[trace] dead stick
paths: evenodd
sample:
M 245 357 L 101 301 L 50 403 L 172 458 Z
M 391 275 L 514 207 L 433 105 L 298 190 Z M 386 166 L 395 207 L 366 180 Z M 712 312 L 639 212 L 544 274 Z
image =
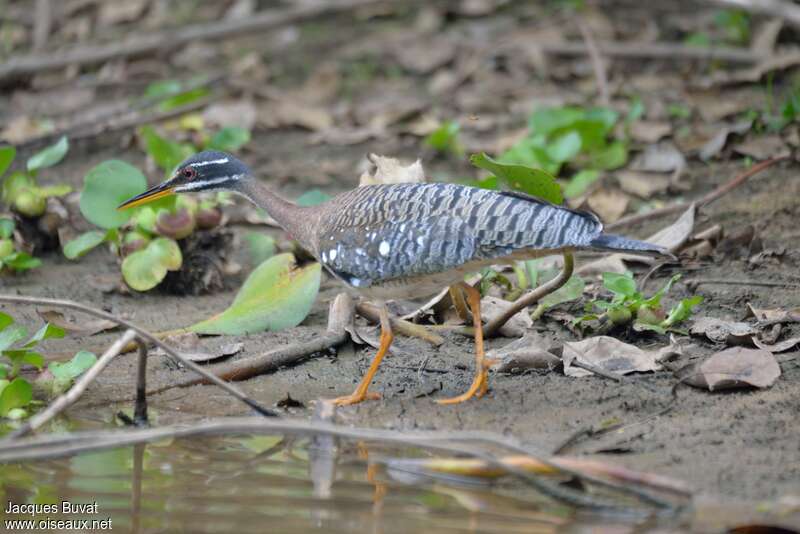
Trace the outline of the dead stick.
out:
M 336 2 L 314 2 L 297 4 L 292 8 L 280 11 L 274 10 L 266 11 L 242 18 L 205 23 L 143 35 L 117 42 L 76 46 L 64 50 L 38 54 L 19 55 L 0 65 L 0 81 L 73 65 L 94 65 L 116 59 L 139 56 L 160 51 L 176 50 L 181 46 L 192 41 L 215 42 L 225 38 L 263 31 L 267 29 L 284 26 L 305 19 L 342 12 L 378 3 L 385 0 L 340 0 Z
M 14 440 L 31 433 L 61 413 L 79 399 L 87 388 L 111 361 L 115 357 L 119 354 L 122 348 L 136 337 L 136 332 L 129 328 L 118 340 L 114 342 L 96 362 L 93 366 L 83 373 L 70 389 L 50 403 L 47 408 L 32 417 L 20 427 L 9 434 L 6 439 Z
M 668 42 L 610 42 L 596 41 L 596 46 L 599 52 L 605 56 L 623 59 L 640 59 L 645 58 L 674 60 L 678 59 L 699 60 L 719 60 L 745 64 L 754 64 L 770 58 L 766 54 L 754 52 L 748 49 L 727 47 L 713 47 L 703 48 Z M 535 41 L 525 42 L 525 46 L 534 47 L 547 54 L 573 56 L 584 56 L 589 54 L 589 50 L 584 42 L 564 41 Z M 511 46 L 517 46 L 514 42 Z
M 571 278 L 574 268 L 574 257 L 570 251 L 566 251 L 562 253 L 564 261 L 562 271 L 556 277 L 532 291 L 523 295 L 518 299 L 508 308 L 484 326 L 484 337 L 491 337 L 495 335 L 504 324 L 520 311 L 537 302 L 549 294 L 555 291 L 564 285 Z
M 439 346 L 444 343 L 444 338 L 432 332 L 426 327 L 397 318 L 392 317 L 391 324 L 394 331 L 410 337 L 417 337 L 435 346 Z M 360 302 L 356 304 L 356 310 L 359 315 L 374 323 L 379 323 L 379 310 L 374 306 L 364 302 Z
M 718 187 L 694 202 L 699 208 L 713 202 L 741 185 L 751 177 L 770 167 L 776 163 L 790 158 L 787 156 L 780 156 L 754 165 L 737 176 L 729 182 Z M 671 214 L 684 211 L 692 202 L 682 202 L 667 206 L 641 214 L 637 214 L 622 218 L 615 222 L 607 225 L 606 229 L 610 230 Z
M 148 331 L 126 320 L 104 311 L 72 301 L 55 299 L 6 295 L 0 295 L 0 302 L 6 302 L 30 305 L 40 305 L 60 307 L 76 310 L 97 317 L 114 321 L 122 326 L 135 331 L 142 339 L 159 347 L 166 353 L 189 369 L 206 378 L 210 381 L 263 415 L 278 417 L 277 413 L 262 406 L 243 392 L 237 387 L 220 379 L 192 361 L 187 359 L 160 340 Z
M 610 97 L 607 80 L 607 71 L 606 66 L 597 47 L 594 39 L 588 27 L 582 21 L 578 21 L 578 27 L 585 43 L 590 57 L 597 85 L 599 99 L 602 106 L 609 106 L 610 102 Z

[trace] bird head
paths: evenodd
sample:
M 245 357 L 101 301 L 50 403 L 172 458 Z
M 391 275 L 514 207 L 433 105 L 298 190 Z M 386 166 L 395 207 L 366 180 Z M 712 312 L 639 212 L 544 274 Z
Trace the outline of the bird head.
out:
M 246 165 L 236 158 L 224 152 L 208 150 L 198 153 L 188 158 L 179 165 L 169 179 L 122 203 L 117 209 L 124 209 L 148 203 L 162 197 L 173 194 L 187 192 L 216 191 L 222 190 L 231 191 L 238 191 L 242 180 L 247 179 L 250 175 L 250 170 Z

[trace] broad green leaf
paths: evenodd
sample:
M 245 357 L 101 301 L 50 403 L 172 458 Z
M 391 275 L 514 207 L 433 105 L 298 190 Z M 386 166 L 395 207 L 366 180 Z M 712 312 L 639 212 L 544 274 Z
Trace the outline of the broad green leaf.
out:
M 543 171 L 518 165 L 508 165 L 497 162 L 485 154 L 485 153 L 471 155 L 470 160 L 473 165 L 491 172 L 512 188 L 537 197 L 554 204 L 562 204 L 563 198 L 560 187 L 553 176 Z
M 183 106 L 196 102 L 208 96 L 211 92 L 207 87 L 200 87 L 192 90 L 182 92 L 173 96 L 167 98 L 159 104 L 159 109 L 162 111 L 168 111 Z
M 329 200 L 332 196 L 318 189 L 311 189 L 298 197 L 295 201 L 297 205 L 306 207 L 321 204 Z
M 582 147 L 582 140 L 580 134 L 575 131 L 571 131 L 559 136 L 547 145 L 546 151 L 549 158 L 554 161 L 561 163 L 567 162 L 573 159 L 580 151 Z
M 28 334 L 27 329 L 18 325 L 11 325 L 0 331 L 0 351 L 5 351 L 18 342 L 25 338 Z
M 48 323 L 46 323 L 25 343 L 24 348 L 31 348 L 40 342 L 48 339 L 61 338 L 65 337 L 65 331 L 61 328 Z
M 0 218 L 0 239 L 8 239 L 12 237 L 15 228 L 15 224 L 13 220 L 8 218 Z
M 99 231 L 95 230 L 84 233 L 72 240 L 66 243 L 63 248 L 63 252 L 65 257 L 72 260 L 79 258 L 105 241 L 106 232 Z
M 182 88 L 181 82 L 177 80 L 161 80 L 159 81 L 151 82 L 146 88 L 144 94 L 144 98 L 160 98 L 170 96 L 179 93 Z
M 521 165 L 541 169 L 551 174 L 556 175 L 560 170 L 561 164 L 549 158 L 547 154 L 546 145 L 542 137 L 529 137 L 521 140 L 501 155 L 497 160 L 499 163 Z
M 26 351 L 22 359 L 23 362 L 33 366 L 38 369 L 42 369 L 44 362 L 44 358 L 42 354 L 35 352 L 30 351 Z
M 637 94 L 631 101 L 629 109 L 625 119 L 625 123 L 629 125 L 639 120 L 644 114 L 646 110 L 643 102 L 641 98 Z
M 174 240 L 164 237 L 160 237 L 151 241 L 145 248 L 132 253 L 125 258 L 121 267 L 124 280 L 132 289 L 139 291 L 146 291 L 153 288 L 161 282 L 169 271 L 173 271 L 179 269 L 182 263 L 182 256 L 180 248 Z
M 576 300 L 582 297 L 585 286 L 585 282 L 579 275 L 573 275 L 565 284 L 539 301 L 539 304 L 548 307 L 548 308 L 565 302 Z
M 229 152 L 236 152 L 251 140 L 251 134 L 249 130 L 239 127 L 225 127 L 214 134 L 208 143 L 207 148 Z
M 4 330 L 5 328 L 14 323 L 14 319 L 9 315 L 3 312 L 0 312 L 0 331 Z
M 582 108 L 574 107 L 554 107 L 550 108 L 541 108 L 534 111 L 530 117 L 529 126 L 530 130 L 535 134 L 541 134 L 545 136 L 549 136 L 557 130 L 567 127 L 584 118 L 586 113 Z
M 26 407 L 32 399 L 32 386 L 25 380 L 18 377 L 5 387 L 0 394 L 0 416 L 6 417 L 12 409 Z
M 48 365 L 48 368 L 55 378 L 59 380 L 71 381 L 93 366 L 96 362 L 97 358 L 93 353 L 81 350 L 70 360 L 63 363 L 57 362 L 53 362 Z
M 662 324 L 669 327 L 688 319 L 691 315 L 694 307 L 700 304 L 703 300 L 702 296 L 697 295 L 686 299 L 682 299 L 679 304 L 671 309 L 667 317 Z
M 621 167 L 627 163 L 628 157 L 628 151 L 627 144 L 622 141 L 616 141 L 600 149 L 592 152 L 589 157 L 589 166 L 596 169 L 611 170 Z
M 44 197 L 60 197 L 69 194 L 73 190 L 71 186 L 64 184 L 57 184 L 59 185 L 43 186 L 38 186 L 33 188 L 35 192 Z
M 145 191 L 147 187 L 147 181 L 144 175 L 135 167 L 125 162 L 118 160 L 109 160 L 99 164 L 88 172 L 84 180 L 84 187 L 80 199 L 80 209 L 85 218 L 97 226 L 105 229 L 118 228 L 127 222 L 135 210 L 117 210 L 117 206 L 126 200 Z
M 588 170 L 581 170 L 573 176 L 564 188 L 564 195 L 568 198 L 574 198 L 584 193 L 589 187 L 593 183 L 598 179 L 600 175 L 599 171 L 587 169 Z
M 12 173 L 3 180 L 2 191 L 2 200 L 10 205 L 18 193 L 26 188 L 35 187 L 35 183 L 31 177 L 27 174 L 22 172 L 17 171 Z
M 633 297 L 636 292 L 636 284 L 632 277 L 621 274 L 609 272 L 603 272 L 602 275 L 603 283 L 604 287 L 613 293 L 626 296 L 627 297 Z
M 169 173 L 185 159 L 194 152 L 194 148 L 189 145 L 174 142 L 159 135 L 152 126 L 145 126 L 140 129 L 140 133 L 144 139 L 147 152 L 154 160 L 159 167 L 167 173 Z
M 294 258 L 292 254 L 279 254 L 264 262 L 250 274 L 229 308 L 220 314 L 189 327 L 191 331 L 203 334 L 226 334 L 235 335 L 258 332 L 266 330 L 279 330 L 295 326 L 304 320 L 311 308 L 319 289 L 321 270 L 320 264 L 314 263 L 302 268 L 295 268 Z
M 248 232 L 245 236 L 249 246 L 250 255 L 252 259 L 252 264 L 256 266 L 275 255 L 277 248 L 276 242 L 274 238 L 260 232 Z
M 457 154 L 461 153 L 463 149 L 459 143 L 458 136 L 460 130 L 460 126 L 457 122 L 451 121 L 445 121 L 437 129 L 432 132 L 425 138 L 424 143 L 436 150 L 440 152 L 451 152 Z
M 4 146 L 0 146 L 0 178 L 4 174 L 11 165 L 16 155 L 16 148 L 13 146 L 8 145 Z
M 27 169 L 29 172 L 44 168 L 50 167 L 60 162 L 65 156 L 69 148 L 68 140 L 66 136 L 62 136 L 56 143 L 46 148 L 29 158 L 27 162 Z
M 16 252 L 4 258 L 3 259 L 3 263 L 12 269 L 18 271 L 23 271 L 39 267 L 42 263 L 40 259 L 31 256 L 24 252 Z

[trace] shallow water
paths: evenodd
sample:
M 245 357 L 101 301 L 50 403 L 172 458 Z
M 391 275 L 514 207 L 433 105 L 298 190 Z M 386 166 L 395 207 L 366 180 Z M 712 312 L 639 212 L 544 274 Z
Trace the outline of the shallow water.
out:
M 2 520 L 25 519 L 36 521 L 34 528 L 47 525 L 41 521 L 70 520 L 92 532 L 110 524 L 114 532 L 435 532 L 490 532 L 501 533 L 582 531 L 629 532 L 634 523 L 615 518 L 578 514 L 574 509 L 548 500 L 523 483 L 508 480 L 491 484 L 476 479 L 431 477 L 392 468 L 391 458 L 426 458 L 428 451 L 380 447 L 326 437 L 315 439 L 267 436 L 180 439 L 119 448 L 55 459 L 0 465 L 0 489 L 7 504 L 84 503 L 97 506 L 86 513 L 73 513 L 3 514 Z M 682 521 L 672 517 L 673 528 Z

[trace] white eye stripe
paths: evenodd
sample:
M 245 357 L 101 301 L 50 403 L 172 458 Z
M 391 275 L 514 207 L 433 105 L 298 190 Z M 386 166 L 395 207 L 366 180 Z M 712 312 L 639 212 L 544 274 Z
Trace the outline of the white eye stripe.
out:
M 209 165 L 215 165 L 224 164 L 229 162 L 229 158 L 223 158 L 215 160 L 202 161 L 190 164 L 189 166 L 194 167 L 201 167 Z
M 227 182 L 239 180 L 243 175 L 233 175 L 231 176 L 225 176 L 207 180 L 192 182 L 178 186 L 178 191 L 191 191 L 205 188 Z

